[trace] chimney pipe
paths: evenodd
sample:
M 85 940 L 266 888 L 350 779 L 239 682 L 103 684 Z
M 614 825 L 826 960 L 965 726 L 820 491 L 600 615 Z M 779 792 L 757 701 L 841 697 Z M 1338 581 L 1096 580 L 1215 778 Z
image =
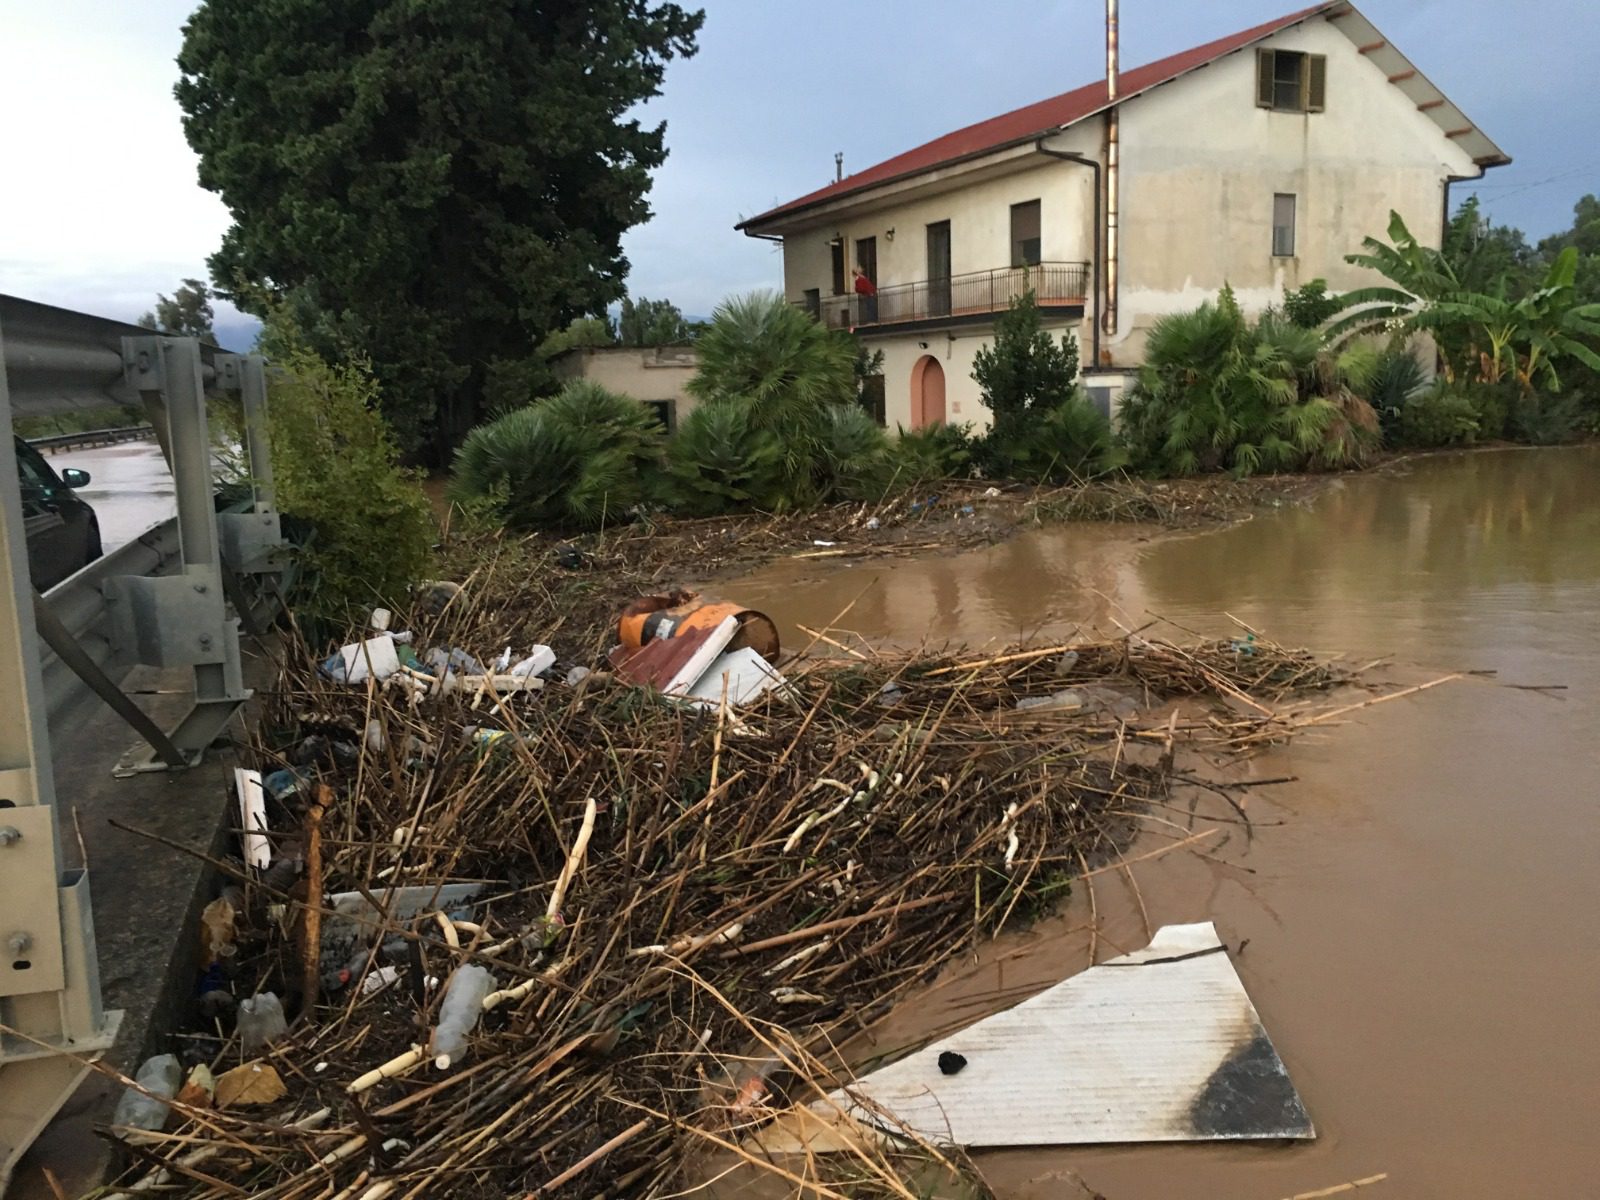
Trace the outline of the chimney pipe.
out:
M 1102 318 L 1103 331 L 1114 336 L 1118 326 L 1119 198 L 1120 121 L 1117 105 L 1120 93 L 1119 44 L 1119 0 L 1107 0 L 1106 33 L 1107 77 L 1106 157 L 1105 280 L 1106 295 Z
M 843 177 L 843 152 L 836 152 L 834 157 L 835 163 L 835 182 L 841 182 Z

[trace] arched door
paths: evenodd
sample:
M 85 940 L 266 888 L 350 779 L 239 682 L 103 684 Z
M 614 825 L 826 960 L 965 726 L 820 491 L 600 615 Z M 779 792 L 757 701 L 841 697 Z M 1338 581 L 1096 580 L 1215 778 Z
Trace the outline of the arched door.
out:
M 917 429 L 946 422 L 945 376 L 941 366 L 937 359 L 929 355 L 921 357 L 912 371 L 911 387 L 912 428 Z

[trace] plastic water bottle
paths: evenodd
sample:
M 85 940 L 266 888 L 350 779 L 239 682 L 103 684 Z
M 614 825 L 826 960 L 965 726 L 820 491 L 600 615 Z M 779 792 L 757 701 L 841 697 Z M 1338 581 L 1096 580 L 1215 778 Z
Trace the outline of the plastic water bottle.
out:
M 244 1053 L 251 1054 L 287 1033 L 287 1025 L 281 1003 L 274 993 L 268 992 L 255 995 L 239 1004 L 237 1025 Z
M 153 1095 L 147 1096 L 130 1088 L 120 1097 L 113 1114 L 113 1124 L 130 1128 L 155 1132 L 163 1129 L 170 1112 L 170 1106 L 163 1101 L 175 1097 L 182 1084 L 183 1074 L 178 1058 L 170 1053 L 149 1058 L 140 1066 L 135 1078 L 139 1086 Z
M 483 1001 L 495 987 L 494 978 L 486 968 L 475 964 L 459 967 L 450 980 L 442 1000 L 439 1021 L 434 1031 L 430 1045 L 435 1067 L 444 1071 L 465 1056 L 467 1036 L 475 1026 L 481 1014 Z

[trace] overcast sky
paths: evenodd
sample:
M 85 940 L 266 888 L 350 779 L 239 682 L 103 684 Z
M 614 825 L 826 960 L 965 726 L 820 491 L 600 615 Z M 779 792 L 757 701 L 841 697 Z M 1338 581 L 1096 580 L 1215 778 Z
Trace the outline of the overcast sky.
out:
M 831 181 L 835 150 L 854 171 L 955 128 L 1091 81 L 1103 73 L 1103 3 L 1092 0 L 703 0 L 708 14 L 697 57 L 670 67 L 663 97 L 648 106 L 648 115 L 667 120 L 670 155 L 651 196 L 655 219 L 628 236 L 632 294 L 672 300 L 698 316 L 730 292 L 775 285 L 781 272 L 775 247 L 734 233 L 734 222 Z M 0 291 L 131 320 L 186 276 L 200 276 L 229 219 L 219 199 L 199 188 L 171 90 L 182 23 L 194 0 L 0 0 L 0 109 L 7 126 L 0 204 Z M 1600 189 L 1600 152 L 1589 133 L 1600 124 L 1600 25 L 1591 0 L 1358 0 L 1362 11 L 1517 161 L 1478 184 L 1491 216 L 1538 237 L 1567 226 L 1576 197 Z M 1123 0 L 1123 64 L 1130 67 L 1289 12 L 1297 0 Z M 224 343 L 249 337 L 234 316 L 218 313 Z

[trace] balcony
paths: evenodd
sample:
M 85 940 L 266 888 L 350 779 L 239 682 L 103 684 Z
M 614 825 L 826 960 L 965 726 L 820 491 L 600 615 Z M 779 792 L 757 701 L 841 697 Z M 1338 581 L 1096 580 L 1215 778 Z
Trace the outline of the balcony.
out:
M 1013 300 L 1032 290 L 1041 309 L 1080 307 L 1085 303 L 1089 280 L 1088 262 L 1046 262 L 1030 266 L 1002 268 L 881 287 L 876 297 L 849 295 L 822 297 L 815 303 L 799 303 L 830 328 L 859 331 L 886 331 L 890 327 L 933 321 L 979 318 L 1006 310 Z

